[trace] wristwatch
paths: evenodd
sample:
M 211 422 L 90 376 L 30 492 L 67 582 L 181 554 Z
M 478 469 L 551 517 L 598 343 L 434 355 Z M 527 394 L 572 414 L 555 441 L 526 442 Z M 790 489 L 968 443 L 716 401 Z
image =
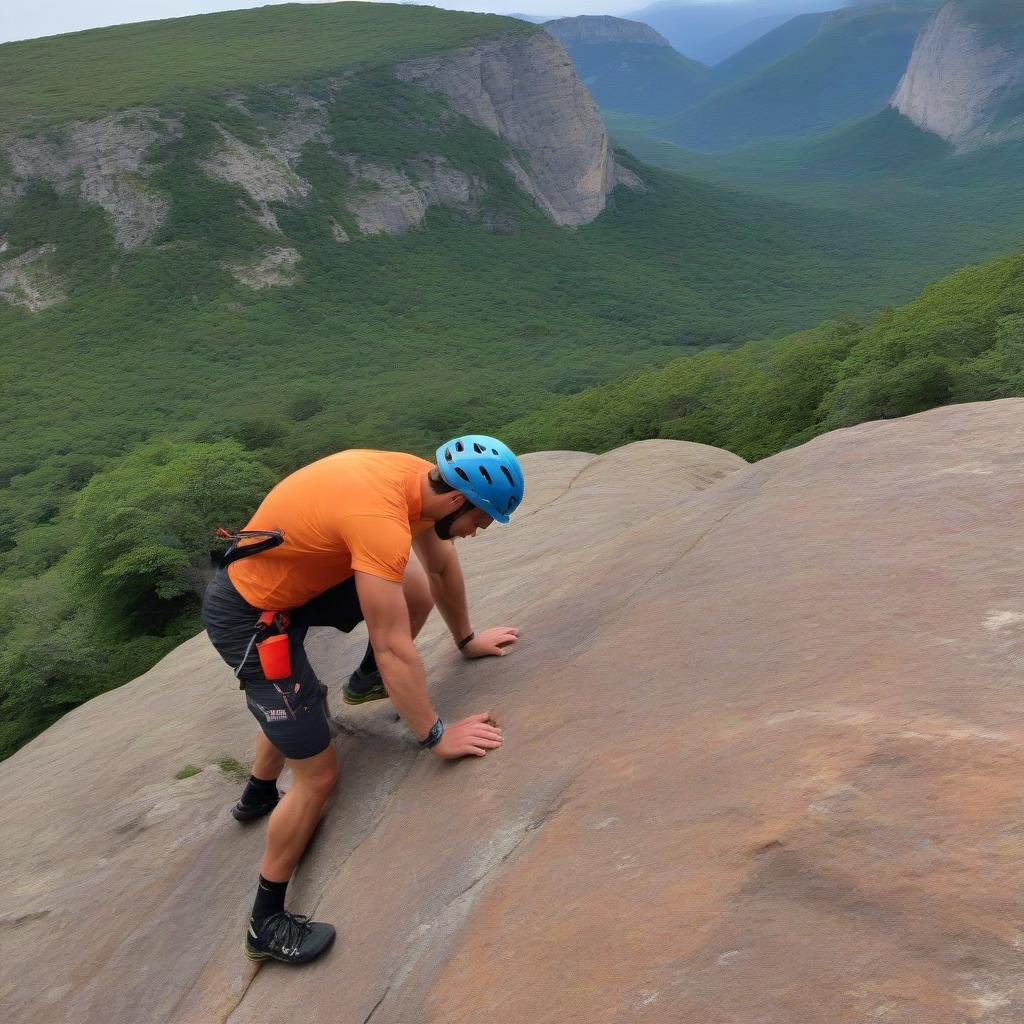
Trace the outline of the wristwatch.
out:
M 420 748 L 425 749 L 431 749 L 439 743 L 444 733 L 445 726 L 442 720 L 438 717 L 437 721 L 428 734 L 423 740 L 419 741 Z

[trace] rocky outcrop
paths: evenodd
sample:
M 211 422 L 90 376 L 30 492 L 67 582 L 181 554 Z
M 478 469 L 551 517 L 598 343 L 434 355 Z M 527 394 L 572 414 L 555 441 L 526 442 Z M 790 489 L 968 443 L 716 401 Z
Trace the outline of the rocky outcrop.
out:
M 400 234 L 421 226 L 429 207 L 439 205 L 462 210 L 468 214 L 475 214 L 477 202 L 486 189 L 483 183 L 460 171 L 439 156 L 425 157 L 414 164 L 409 173 L 349 156 L 343 158 L 351 170 L 354 181 L 370 189 L 346 201 L 346 205 L 355 218 L 361 232 L 365 234 Z
M 253 215 L 258 222 L 272 231 L 279 231 L 277 220 L 269 204 L 275 202 L 294 205 L 310 193 L 310 185 L 292 171 L 286 154 L 277 150 L 274 146 L 257 147 L 243 142 L 218 126 L 223 142 L 214 153 L 202 162 L 202 168 L 209 176 L 240 186 L 252 198 L 254 205 Z
M 146 181 L 157 170 L 149 158 L 151 147 L 159 140 L 175 137 L 181 129 L 176 121 L 162 118 L 154 110 L 136 109 L 88 122 L 77 122 L 36 135 L 9 134 L 0 137 L 0 154 L 9 165 L 15 179 L 15 189 L 20 192 L 31 180 L 41 180 L 52 185 L 59 194 L 76 188 L 83 201 L 100 205 L 110 216 L 118 243 L 125 249 L 137 248 L 150 240 L 166 216 L 168 201 Z
M 510 158 L 507 165 L 519 184 L 558 225 L 580 225 L 598 216 L 615 182 L 614 161 L 605 127 L 589 92 L 578 77 L 564 48 L 550 35 L 539 33 L 488 42 L 463 50 L 400 64 L 394 71 L 401 80 L 445 95 L 456 110 L 501 137 L 523 156 Z
M 274 286 L 291 286 L 297 281 L 296 267 L 302 258 L 298 251 L 289 247 L 275 247 L 266 252 L 253 262 L 229 265 L 228 269 L 239 282 L 251 288 L 256 289 Z
M 954 0 L 942 8 L 921 34 L 906 73 L 892 100 L 893 107 L 921 128 L 948 140 L 961 150 L 1024 136 L 1024 51 L 1020 47 L 1019 33 L 1015 33 L 1016 45 L 1011 43 L 1007 34 L 994 34 L 974 16 L 977 5 Z
M 543 23 L 543 27 L 568 48 L 582 44 L 616 43 L 637 44 L 670 47 L 669 41 L 654 29 L 640 22 L 608 16 L 584 16 L 557 19 Z
M 445 766 L 417 748 L 386 702 L 354 709 L 335 702 L 341 777 L 334 800 L 289 892 L 292 907 L 338 924 L 338 946 L 310 969 L 253 968 L 239 948 L 266 825 L 239 826 L 226 812 L 238 793 L 231 760 L 250 757 L 254 726 L 230 673 L 199 635 L 136 681 L 82 705 L 0 766 L 5 805 L 0 864 L 0 1014 L 20 1024 L 174 1024 L 500 1022 L 754 1022 L 772 1024 L 1017 1022 L 1024 1011 L 1019 902 L 1024 879 L 1020 810 L 1024 562 L 1019 536 L 1024 399 L 942 409 L 829 434 L 755 465 L 703 446 L 651 440 L 599 456 L 564 452 L 526 457 L 527 503 L 511 525 L 461 546 L 476 624 L 515 623 L 523 637 L 509 658 L 464 663 L 435 615 L 420 643 L 437 708 L 448 719 L 490 709 L 504 729 L 504 747 L 482 759 Z M 313 630 L 310 655 L 332 694 L 361 656 L 366 636 Z
M 34 313 L 62 302 L 66 297 L 57 278 L 47 266 L 47 258 L 56 251 L 56 247 L 48 244 L 31 249 L 15 257 L 3 259 L 2 255 L 8 246 L 4 242 L 0 244 L 0 298 L 12 305 L 20 306 Z

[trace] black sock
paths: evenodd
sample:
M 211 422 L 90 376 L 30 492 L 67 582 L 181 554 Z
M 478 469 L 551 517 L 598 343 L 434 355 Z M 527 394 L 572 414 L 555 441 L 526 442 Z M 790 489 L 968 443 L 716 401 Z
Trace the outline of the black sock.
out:
M 241 802 L 245 804 L 254 805 L 265 803 L 277 793 L 277 779 L 266 780 L 250 775 L 245 788 L 241 797 Z
M 372 644 L 368 644 L 366 652 L 363 659 L 358 668 L 359 672 L 364 675 L 368 675 L 377 672 L 378 669 Z
M 257 893 L 252 912 L 253 922 L 259 922 L 272 915 L 283 911 L 288 881 L 280 882 L 268 881 L 260 874 Z

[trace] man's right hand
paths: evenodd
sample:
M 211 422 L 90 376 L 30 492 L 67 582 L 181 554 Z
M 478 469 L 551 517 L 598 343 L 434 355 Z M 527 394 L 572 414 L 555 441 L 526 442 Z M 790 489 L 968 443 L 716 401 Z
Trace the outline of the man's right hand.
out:
M 434 754 L 443 759 L 456 759 L 471 755 L 482 757 L 490 750 L 496 749 L 502 745 L 502 731 L 496 727 L 490 713 L 478 713 L 451 725 L 446 725 L 444 733 L 440 741 L 431 749 Z

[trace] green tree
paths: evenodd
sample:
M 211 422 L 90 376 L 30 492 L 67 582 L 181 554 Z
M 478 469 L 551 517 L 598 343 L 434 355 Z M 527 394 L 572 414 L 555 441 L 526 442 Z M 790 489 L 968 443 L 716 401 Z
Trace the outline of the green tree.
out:
M 126 457 L 108 471 L 96 475 L 75 500 L 74 514 L 81 531 L 80 543 L 72 555 L 78 588 L 121 620 L 135 620 L 151 631 L 154 619 L 158 622 L 179 611 L 181 599 L 200 591 L 214 531 L 218 525 L 243 525 L 274 481 L 271 472 L 236 441 L 228 440 L 211 444 L 166 442 L 149 445 Z

